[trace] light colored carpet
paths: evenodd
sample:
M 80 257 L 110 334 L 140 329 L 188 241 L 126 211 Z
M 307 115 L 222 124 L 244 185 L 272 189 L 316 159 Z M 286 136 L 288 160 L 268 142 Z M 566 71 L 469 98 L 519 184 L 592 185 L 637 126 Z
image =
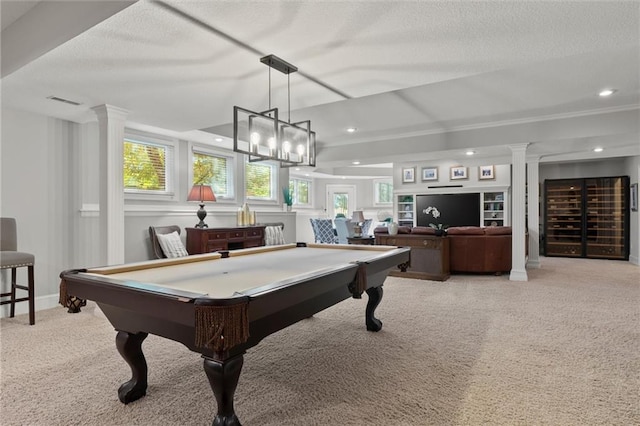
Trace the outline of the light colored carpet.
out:
M 446 283 L 388 277 L 377 315 L 385 324 L 379 334 L 364 331 L 364 299 L 346 301 L 269 337 L 247 353 L 235 400 L 236 411 L 244 425 L 587 425 L 640 425 L 640 268 L 626 262 L 575 259 L 543 258 L 543 269 L 529 271 L 530 282 L 510 282 L 507 276 L 453 276 Z M 81 314 L 67 314 L 63 307 L 37 313 L 37 325 L 30 327 L 25 316 L 1 320 L 2 362 L 0 420 L 1 425 L 210 425 L 215 412 L 215 402 L 198 355 L 176 343 L 150 335 L 143 345 L 149 366 L 149 389 L 146 397 L 126 406 L 117 401 L 117 387 L 130 378 L 130 370 L 114 348 L 115 333 L 105 318 L 94 315 L 91 303 Z

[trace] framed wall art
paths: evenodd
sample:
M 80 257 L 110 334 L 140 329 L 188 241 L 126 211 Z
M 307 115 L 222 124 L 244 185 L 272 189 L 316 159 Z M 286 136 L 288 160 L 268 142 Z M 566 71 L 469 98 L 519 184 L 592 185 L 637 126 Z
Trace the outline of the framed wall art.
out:
M 638 211 L 638 183 L 633 183 L 635 184 L 630 185 L 630 206 L 632 211 Z
M 410 167 L 412 168 L 403 168 L 402 171 L 402 182 L 405 183 L 414 183 L 415 181 L 415 167 Z
M 461 166 L 454 166 L 450 168 L 450 180 L 466 179 L 468 178 L 467 167 Z
M 438 167 L 423 167 L 422 170 L 422 181 L 437 181 L 438 179 Z
M 489 165 L 491 166 L 480 166 L 479 169 L 479 179 L 482 180 L 486 180 L 495 179 L 495 169 L 493 165 Z

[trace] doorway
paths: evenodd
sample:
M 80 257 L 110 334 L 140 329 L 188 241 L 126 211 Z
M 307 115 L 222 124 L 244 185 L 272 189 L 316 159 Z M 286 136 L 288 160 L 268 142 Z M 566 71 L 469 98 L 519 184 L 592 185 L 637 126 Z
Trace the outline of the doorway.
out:
M 353 185 L 327 185 L 327 191 L 326 208 L 329 218 L 334 219 L 338 214 L 342 214 L 349 219 L 356 207 L 356 187 Z

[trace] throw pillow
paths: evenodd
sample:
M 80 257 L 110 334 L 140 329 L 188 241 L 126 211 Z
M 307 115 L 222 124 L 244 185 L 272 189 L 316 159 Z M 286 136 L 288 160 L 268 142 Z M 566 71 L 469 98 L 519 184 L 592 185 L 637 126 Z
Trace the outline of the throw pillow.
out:
M 265 231 L 265 245 L 281 245 L 286 243 L 284 237 L 282 229 L 280 226 L 266 226 Z
M 158 241 L 166 257 L 169 258 L 183 257 L 189 255 L 185 248 L 182 242 L 178 233 L 175 231 L 168 234 L 157 234 Z

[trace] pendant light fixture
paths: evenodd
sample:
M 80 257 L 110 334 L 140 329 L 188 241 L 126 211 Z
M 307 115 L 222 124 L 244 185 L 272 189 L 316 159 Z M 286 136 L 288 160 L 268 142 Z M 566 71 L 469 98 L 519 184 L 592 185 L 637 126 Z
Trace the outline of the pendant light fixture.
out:
M 269 101 L 268 110 L 261 112 L 256 112 L 234 105 L 234 151 L 248 155 L 250 162 L 269 160 L 278 161 L 282 167 L 301 166 L 315 166 L 316 144 L 316 135 L 311 129 L 310 120 L 292 123 L 290 117 L 290 74 L 299 70 L 294 66 L 274 55 L 261 57 L 260 61 L 269 67 Z M 280 120 L 278 108 L 271 108 L 271 68 L 287 75 L 288 107 L 288 116 L 287 121 Z

